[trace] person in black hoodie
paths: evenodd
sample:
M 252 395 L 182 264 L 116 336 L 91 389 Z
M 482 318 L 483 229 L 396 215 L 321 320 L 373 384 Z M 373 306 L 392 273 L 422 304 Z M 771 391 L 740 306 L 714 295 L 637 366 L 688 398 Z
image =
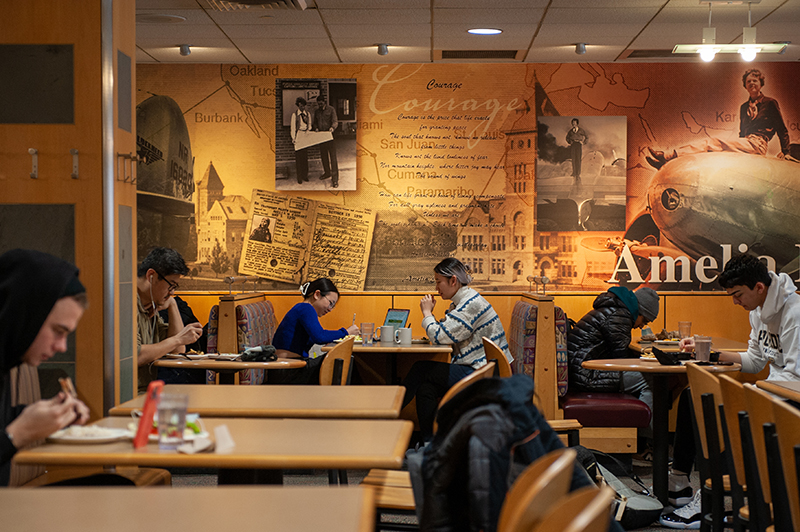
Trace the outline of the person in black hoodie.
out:
M 86 306 L 86 292 L 78 277 L 78 270 L 74 265 L 48 254 L 36 251 L 15 249 L 0 256 L 0 360 L 0 486 L 8 486 L 11 460 L 17 450 L 71 424 L 83 424 L 89 419 L 89 411 L 84 403 L 62 392 L 48 400 L 42 400 L 27 406 L 12 406 L 10 370 L 24 362 L 35 367 L 58 353 L 66 351 L 68 334 L 75 330 Z
M 645 286 L 634 292 L 624 287 L 613 287 L 595 299 L 593 307 L 571 330 L 568 335 L 569 388 L 571 391 L 596 392 L 626 392 L 635 395 L 652 409 L 652 393 L 641 373 L 635 372 L 611 372 L 586 369 L 581 365 L 584 361 L 600 359 L 631 358 L 638 355 L 629 349 L 632 328 L 641 328 L 656 319 L 659 311 L 659 300 L 657 292 Z

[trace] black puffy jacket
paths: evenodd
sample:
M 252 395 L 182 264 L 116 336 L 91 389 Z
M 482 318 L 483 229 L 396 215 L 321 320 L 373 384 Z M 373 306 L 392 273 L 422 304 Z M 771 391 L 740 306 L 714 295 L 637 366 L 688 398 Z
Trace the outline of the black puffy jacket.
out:
M 621 392 L 621 372 L 608 372 L 586 369 L 581 366 L 582 362 L 589 360 L 616 358 L 631 358 L 637 355 L 629 347 L 634 320 L 630 311 L 617 296 L 609 292 L 605 292 L 596 298 L 590 311 L 573 327 L 568 336 L 569 386 L 570 391 Z

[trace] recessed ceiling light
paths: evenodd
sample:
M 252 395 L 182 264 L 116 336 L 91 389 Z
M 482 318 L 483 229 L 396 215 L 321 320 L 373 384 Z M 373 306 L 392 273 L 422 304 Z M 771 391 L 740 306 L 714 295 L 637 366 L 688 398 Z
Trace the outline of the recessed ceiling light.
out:
M 135 17 L 137 23 L 148 24 L 164 24 L 181 23 L 187 21 L 186 17 L 177 15 L 161 14 L 139 14 Z
M 466 31 L 471 34 L 484 35 L 494 35 L 502 33 L 502 30 L 498 29 L 488 28 L 477 28 L 473 29 L 470 29 Z

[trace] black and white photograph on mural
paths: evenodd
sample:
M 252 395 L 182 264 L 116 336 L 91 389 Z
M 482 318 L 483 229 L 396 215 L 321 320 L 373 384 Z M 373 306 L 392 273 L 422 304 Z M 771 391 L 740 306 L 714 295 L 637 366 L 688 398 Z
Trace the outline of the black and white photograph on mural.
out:
M 537 231 L 616 231 L 625 229 L 627 116 L 541 116 L 537 118 L 538 139 L 536 169 L 536 192 L 537 198 L 536 213 Z
M 356 79 L 314 79 L 276 79 L 276 191 L 328 190 L 332 192 L 356 190 Z

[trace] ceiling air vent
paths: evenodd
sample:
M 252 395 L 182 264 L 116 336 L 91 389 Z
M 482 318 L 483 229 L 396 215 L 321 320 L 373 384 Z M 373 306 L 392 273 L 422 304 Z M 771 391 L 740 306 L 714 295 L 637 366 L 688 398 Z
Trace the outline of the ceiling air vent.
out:
M 620 59 L 644 59 L 667 58 L 686 58 L 693 59 L 697 57 L 697 54 L 691 53 L 672 53 L 672 49 L 642 49 L 640 50 L 627 50 L 621 55 Z
M 513 60 L 520 59 L 522 52 L 517 50 L 441 50 L 439 59 L 467 59 L 480 60 L 503 59 Z
M 253 7 L 260 7 L 266 9 L 277 9 L 304 10 L 308 7 L 306 0 L 232 0 L 228 1 L 224 0 L 207 0 L 208 5 L 215 11 L 231 11 L 239 9 L 247 9 Z

